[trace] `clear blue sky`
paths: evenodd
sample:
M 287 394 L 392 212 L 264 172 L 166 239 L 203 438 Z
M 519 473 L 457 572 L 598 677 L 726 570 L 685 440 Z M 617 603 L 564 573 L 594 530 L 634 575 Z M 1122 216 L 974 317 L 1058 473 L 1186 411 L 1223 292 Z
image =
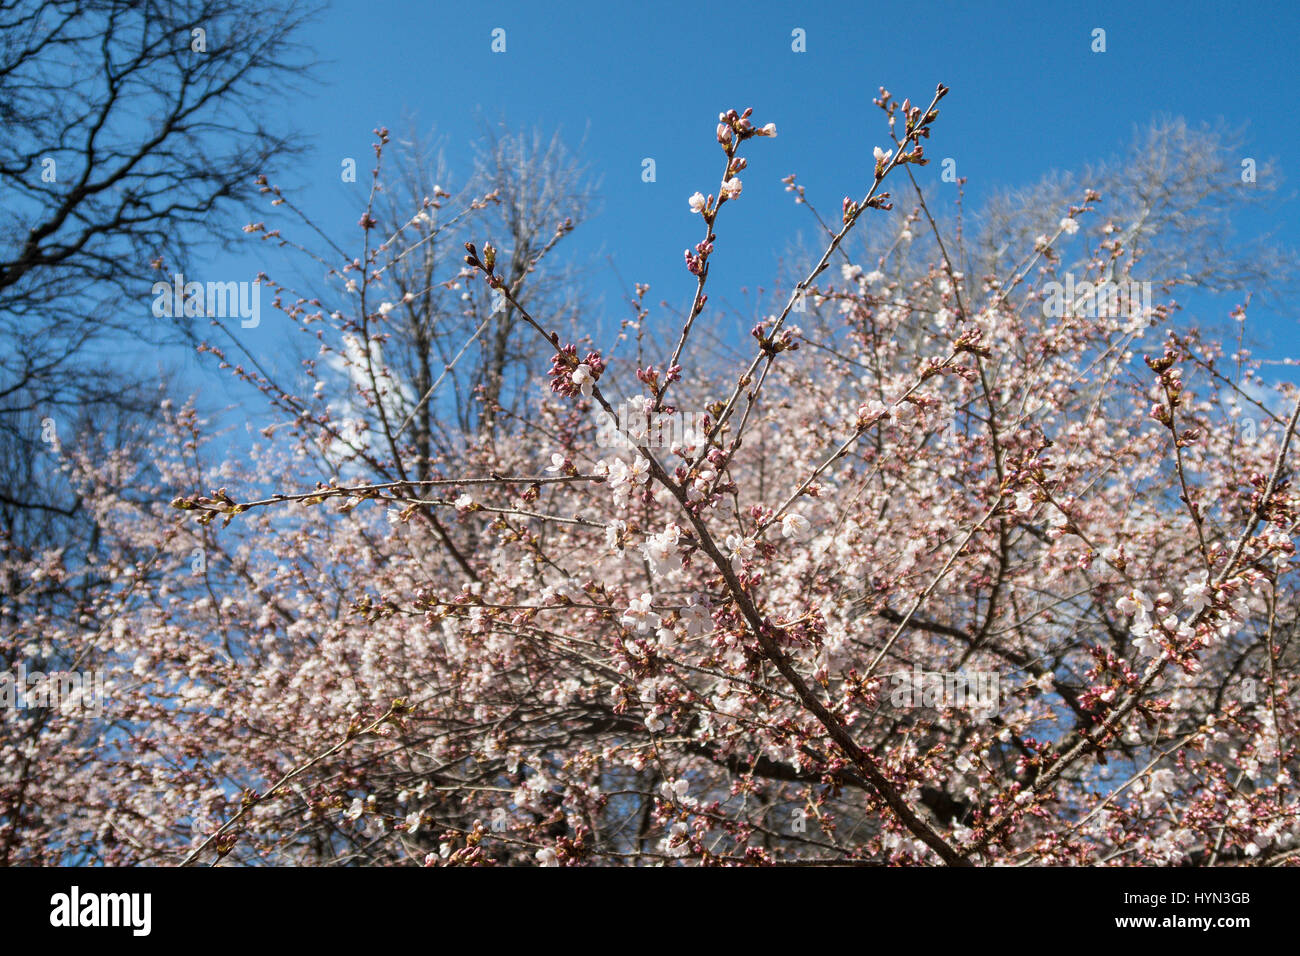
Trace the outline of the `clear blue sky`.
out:
M 779 179 L 796 172 L 819 209 L 834 216 L 844 194 L 860 195 L 868 181 L 872 146 L 885 141 L 882 116 L 870 102 L 882 82 L 899 98 L 926 99 L 940 80 L 952 88 L 926 155 L 955 158 L 973 206 L 990 188 L 1033 182 L 1052 169 L 1071 169 L 1121 150 L 1137 126 L 1164 112 L 1199 120 L 1247 121 L 1253 156 L 1276 159 L 1285 183 L 1300 151 L 1294 45 L 1300 35 L 1300 3 L 1092 3 L 542 3 L 445 4 L 410 0 L 337 0 L 301 37 L 321 62 L 317 84 L 293 100 L 284 118 L 302 131 L 313 151 L 307 161 L 282 171 L 277 179 L 337 239 L 355 241 L 358 204 L 365 194 L 373 127 L 385 124 L 398 133 L 410 113 L 445 137 L 452 165 L 468 168 L 466 149 L 482 118 L 561 129 L 601 180 L 599 213 L 572 236 L 572 253 L 600 265 L 611 254 L 625 282 L 650 282 L 650 299 L 685 306 L 694 285 L 682 265 L 682 250 L 699 239 L 699 224 L 685 206 L 690 192 L 717 190 L 721 154 L 712 137 L 719 110 L 752 106 L 756 121 L 777 123 L 779 138 L 749 143 L 744 197 L 723 219 L 711 273 L 714 304 L 752 312 L 741 288 L 770 283 L 778 257 L 800 233 L 814 234 L 807 212 L 794 206 Z M 257 242 L 246 256 L 212 262 L 213 270 L 284 273 L 278 253 Z M 1286 200 L 1249 225 L 1275 229 L 1280 240 L 1300 247 L 1295 200 Z M 602 266 L 591 275 L 593 292 L 609 317 L 625 315 L 613 270 Z M 940 203 L 956 195 L 934 163 L 919 172 Z M 1294 353 L 1292 324 L 1275 318 L 1269 332 L 1276 350 Z M 273 313 L 247 341 L 256 349 L 273 348 Z M 340 159 L 355 156 L 361 173 L 355 186 L 339 182 Z M 491 52 L 492 29 L 506 29 L 506 53 Z M 643 158 L 656 159 L 657 182 L 641 182 Z M 1092 30 L 1106 29 L 1106 53 L 1091 52 Z M 806 30 L 807 52 L 791 51 L 793 29 Z

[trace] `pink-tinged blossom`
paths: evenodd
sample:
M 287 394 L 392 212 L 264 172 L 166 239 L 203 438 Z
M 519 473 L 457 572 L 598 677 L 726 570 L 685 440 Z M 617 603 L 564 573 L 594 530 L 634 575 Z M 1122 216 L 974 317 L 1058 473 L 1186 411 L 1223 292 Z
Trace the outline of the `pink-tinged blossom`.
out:
M 638 454 L 631 465 L 620 458 L 612 459 L 607 466 L 607 485 L 618 493 L 625 494 L 630 489 L 643 484 L 648 480 L 649 464 L 647 460 Z
M 660 790 L 665 799 L 673 803 L 686 806 L 693 806 L 698 802 L 689 796 L 690 783 L 684 778 L 678 778 L 671 781 L 666 781 L 660 784 Z
M 755 550 L 755 542 L 753 538 L 734 534 L 726 536 L 726 543 L 734 568 L 742 562 L 751 558 Z
M 662 849 L 665 854 L 672 857 L 682 857 L 690 854 L 689 837 L 689 828 L 685 822 L 675 822 L 669 828 L 667 836 L 661 842 Z
M 634 484 L 644 484 L 648 481 L 650 470 L 649 460 L 638 454 L 629 468 L 628 473 L 629 480 Z
M 581 392 L 584 396 L 588 397 L 592 396 L 595 379 L 593 375 L 591 367 L 585 364 L 579 364 L 572 374 L 572 380 L 575 385 L 579 386 Z
M 875 423 L 889 416 L 889 407 L 877 399 L 873 399 L 859 406 L 858 411 L 858 417 L 860 421 L 869 424 Z
M 1163 648 L 1160 642 L 1158 634 L 1151 629 L 1149 625 L 1139 629 L 1135 624 L 1133 631 L 1133 646 L 1139 656 L 1146 658 L 1158 658 L 1163 652 Z
M 794 539 L 802 539 L 808 532 L 811 526 L 807 518 L 792 512 L 785 515 L 782 519 L 782 533 L 784 537 Z
M 653 572 L 657 575 L 667 574 L 681 567 L 681 559 L 677 552 L 677 547 L 680 536 L 680 529 L 675 525 L 671 525 L 662 532 L 647 537 L 642 546 L 643 553 L 650 563 Z
M 644 632 L 658 627 L 661 621 L 660 616 L 651 609 L 652 598 L 650 594 L 644 593 L 637 598 L 633 598 L 629 603 L 628 608 L 620 619 L 620 623 L 626 627 L 634 628 L 639 632 Z
M 467 364 L 427 399 L 406 371 L 422 365 L 402 322 L 368 338 L 360 299 L 344 294 L 339 311 L 284 295 L 282 318 L 319 345 L 297 394 L 281 394 L 218 342 L 200 354 L 241 389 L 257 428 L 236 442 L 183 397 L 152 409 L 139 428 L 84 435 L 74 422 L 50 421 L 44 464 L 101 539 L 94 549 L 61 534 L 0 540 L 0 653 L 10 669 L 78 656 L 107 673 L 102 716 L 80 713 L 86 689 L 32 715 L 6 710 L 20 760 L 0 761 L 0 863 L 53 865 L 72 847 L 97 866 L 164 862 L 333 864 L 342 837 L 355 864 L 623 865 L 628 804 L 645 807 L 643 864 L 709 854 L 708 862 L 940 863 L 945 844 L 981 865 L 1271 865 L 1289 862 L 1300 838 L 1294 660 L 1285 625 L 1300 613 L 1293 533 L 1300 509 L 1278 427 L 1245 430 L 1243 392 L 1270 411 L 1294 400 L 1260 361 L 1215 340 L 1169 304 L 1128 315 L 1048 314 L 1049 287 L 1069 265 L 1015 238 L 1002 258 L 1028 267 L 1008 273 L 939 223 L 953 260 L 976 270 L 967 284 L 929 241 L 841 270 L 837 249 L 784 320 L 770 315 L 739 351 L 719 339 L 717 306 L 737 293 L 722 269 L 698 293 L 692 328 L 636 286 L 635 312 L 613 336 L 585 312 L 539 307 L 510 349 L 502 394 L 478 387 Z M 493 201 L 467 195 L 455 206 L 480 267 L 440 266 L 430 288 L 446 296 L 438 334 L 474 334 Z M 910 665 L 998 678 L 998 721 L 951 699 L 895 700 L 893 677 Z M 563 337 L 609 340 L 635 424 L 648 454 L 600 439 L 605 359 Z M 383 265 L 411 248 L 402 232 L 347 270 L 368 311 L 398 296 Z M 671 455 L 644 428 L 647 410 L 707 419 L 714 443 L 679 441 Z M 724 180 L 742 175 L 741 154 L 766 127 L 728 110 Z M 920 230 L 905 170 L 898 170 L 903 217 L 860 216 L 857 229 Z M 725 221 L 687 254 L 699 276 L 717 244 L 740 238 Z M 791 829 L 789 809 L 815 808 L 829 831 Z M 1130 257 L 1102 248 L 1103 267 L 1125 282 Z M 545 256 L 530 287 L 563 289 Z M 885 785 L 862 827 L 865 779 Z M 533 378 L 515 345 L 552 360 Z M 897 108 L 897 137 L 926 114 Z M 204 841 L 236 819 L 234 844 Z M 1053 774 L 1037 803 L 1025 783 Z M 1110 208 L 1082 194 L 1070 210 Z M 861 186 L 853 170 L 833 195 Z M 1050 223 L 1060 210 L 1027 210 Z
M 1197 614 L 1210 604 L 1212 597 L 1211 587 L 1208 581 L 1208 575 L 1202 573 L 1198 579 L 1191 579 L 1183 590 L 1184 601 L 1193 615 Z
M 712 619 L 708 609 L 699 603 L 694 603 L 680 610 L 680 618 L 689 636 L 696 636 L 708 632 L 712 626 Z
M 1144 617 L 1152 610 L 1154 606 L 1150 598 L 1141 590 L 1135 588 L 1130 590 L 1116 602 L 1116 608 L 1122 613 L 1128 615 L 1137 614 Z

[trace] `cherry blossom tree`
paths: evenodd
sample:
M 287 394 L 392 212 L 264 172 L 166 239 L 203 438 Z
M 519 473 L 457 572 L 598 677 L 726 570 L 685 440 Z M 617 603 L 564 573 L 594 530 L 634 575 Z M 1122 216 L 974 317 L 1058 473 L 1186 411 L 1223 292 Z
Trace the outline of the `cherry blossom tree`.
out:
M 429 237 L 362 217 L 358 255 L 335 264 L 336 303 L 279 288 L 278 307 L 320 350 L 301 383 L 280 383 L 264 365 L 215 341 L 203 350 L 264 400 L 277 421 L 239 456 L 189 404 L 168 405 L 150 442 L 156 474 L 128 498 L 109 460 L 69 456 L 65 466 L 121 555 L 154 554 L 150 561 L 110 559 L 101 571 L 115 583 L 73 623 L 23 611 L 3 617 L 6 654 L 46 641 L 94 643 L 111 663 L 103 721 L 52 708 L 1 766 L 0 841 L 7 861 L 374 864 L 1280 864 L 1297 856 L 1294 535 L 1300 512 L 1291 482 L 1297 390 L 1265 381 L 1257 365 L 1173 319 L 1174 300 L 1107 299 L 1082 284 L 1127 280 L 1124 242 L 1088 189 L 1001 274 L 964 275 L 960 243 L 941 231 L 915 175 L 947 89 L 940 85 L 926 106 L 879 92 L 883 139 L 860 194 L 845 198 L 822 253 L 754 331 L 750 357 L 736 368 L 702 357 L 696 323 L 707 312 L 713 248 L 745 223 L 743 178 L 777 128 L 732 110 L 719 114 L 720 182 L 682 200 L 701 237 L 684 255 L 695 300 L 658 360 L 643 358 L 647 288 L 615 342 L 601 342 L 521 303 L 491 244 L 468 242 L 463 267 L 439 282 L 501 294 L 551 361 L 523 395 L 527 412 L 469 432 L 421 467 L 404 419 L 420 396 L 384 358 L 395 292 L 385 264 Z M 938 252 L 927 273 L 904 284 L 850 261 L 845 240 L 857 230 L 929 229 Z M 53 556 L 5 564 L 20 599 L 57 585 L 67 570 Z M 1064 276 L 1056 246 L 1086 220 L 1100 237 L 1083 274 Z M 472 221 L 484 197 L 447 195 L 441 221 Z M 798 325 L 808 310 L 835 319 L 816 335 Z M 537 261 L 572 228 L 561 220 Z

